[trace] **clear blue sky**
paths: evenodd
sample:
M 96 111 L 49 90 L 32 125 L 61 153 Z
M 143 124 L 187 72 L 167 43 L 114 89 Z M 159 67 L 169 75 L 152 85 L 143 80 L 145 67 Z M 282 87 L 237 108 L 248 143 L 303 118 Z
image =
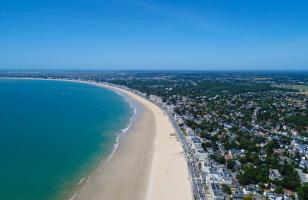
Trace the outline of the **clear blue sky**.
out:
M 208 70 L 241 69 L 308 69 L 308 0 L 302 0 L 158 0 L 0 0 L 0 69 L 28 68 L 45 69 L 81 69 L 204 69 Z

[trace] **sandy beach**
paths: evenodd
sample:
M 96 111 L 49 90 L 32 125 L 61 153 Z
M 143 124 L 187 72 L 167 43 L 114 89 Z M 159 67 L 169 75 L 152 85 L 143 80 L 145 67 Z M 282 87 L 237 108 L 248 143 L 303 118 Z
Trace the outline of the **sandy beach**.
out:
M 95 84 L 95 85 L 113 90 L 119 92 L 137 104 L 138 113 L 135 122 L 130 130 L 121 138 L 119 147 L 114 153 L 111 159 L 97 168 L 90 177 L 88 181 L 80 191 L 76 199 L 79 200 L 137 200 L 141 199 L 154 200 L 170 199 L 185 200 L 192 199 L 192 194 L 188 170 L 181 145 L 177 139 L 173 128 L 168 118 L 160 108 L 154 104 L 135 94 L 126 90 L 101 84 Z

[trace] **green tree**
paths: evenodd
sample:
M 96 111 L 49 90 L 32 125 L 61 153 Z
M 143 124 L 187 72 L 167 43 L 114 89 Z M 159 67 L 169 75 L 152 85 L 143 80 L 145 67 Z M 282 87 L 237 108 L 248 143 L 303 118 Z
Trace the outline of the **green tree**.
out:
M 222 190 L 227 194 L 231 195 L 232 193 L 231 189 L 228 185 L 222 184 Z
M 305 183 L 305 184 L 297 189 L 297 192 L 299 200 L 308 200 L 308 183 Z
M 229 169 L 233 169 L 235 165 L 235 161 L 233 160 L 228 160 L 227 162 L 227 166 Z
M 222 156 L 215 154 L 217 155 L 212 155 L 211 158 L 215 161 L 221 164 L 225 164 L 225 158 Z
M 276 190 L 274 191 L 279 194 L 283 194 L 284 192 L 283 187 L 279 185 L 279 187 L 278 185 Z
M 249 196 L 245 196 L 244 195 L 243 200 L 252 200 L 253 198 L 252 197 L 248 195 Z

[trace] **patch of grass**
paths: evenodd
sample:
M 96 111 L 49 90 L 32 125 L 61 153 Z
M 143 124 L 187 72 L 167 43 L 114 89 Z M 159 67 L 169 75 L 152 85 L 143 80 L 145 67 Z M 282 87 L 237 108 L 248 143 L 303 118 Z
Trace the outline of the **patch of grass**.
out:
M 293 85 L 285 84 L 275 84 L 277 85 L 273 85 L 273 86 L 281 88 L 290 89 L 297 90 L 301 93 L 307 95 L 308 95 L 308 85 L 306 84 L 297 84 Z

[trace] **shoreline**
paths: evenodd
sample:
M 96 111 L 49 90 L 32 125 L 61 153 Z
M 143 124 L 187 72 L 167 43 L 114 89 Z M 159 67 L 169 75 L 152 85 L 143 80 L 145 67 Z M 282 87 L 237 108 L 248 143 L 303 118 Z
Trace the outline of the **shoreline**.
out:
M 132 103 L 139 107 L 134 120 L 130 122 L 131 126 L 124 132 L 120 133 L 113 149 L 108 158 L 103 158 L 96 168 L 86 177 L 82 178 L 78 184 L 77 191 L 69 200 L 85 200 L 108 199 L 123 200 L 130 199 L 134 200 L 143 199 L 151 200 L 162 199 L 172 199 L 185 200 L 193 199 L 193 195 L 187 163 L 184 156 L 182 147 L 176 136 L 175 131 L 168 117 L 163 110 L 153 103 L 141 97 L 126 89 L 109 85 L 105 83 L 97 83 L 92 81 L 63 79 L 49 79 L 23 78 L 25 79 L 65 81 L 91 85 L 111 90 L 122 96 L 129 104 Z
M 73 81 L 76 82 L 92 85 L 110 90 L 120 95 L 128 102 L 133 105 L 137 111 L 132 126 L 123 134 L 119 138 L 118 146 L 108 160 L 102 161 L 89 177 L 89 181 L 84 185 L 81 188 L 74 200 L 119 199 L 126 199 L 137 200 L 145 199 L 149 178 L 148 174 L 150 173 L 154 146 L 154 140 L 156 133 L 155 120 L 151 111 L 149 110 L 141 103 L 125 91 L 119 90 L 119 88 L 111 87 L 106 84 L 84 81 Z M 151 128 L 151 131 L 147 131 L 146 128 Z
M 153 113 L 156 127 L 155 135 L 153 139 L 153 151 L 149 170 L 147 175 L 148 177 L 145 189 L 145 196 L 139 199 L 145 199 L 149 200 L 156 199 L 171 199 L 186 200 L 193 199 L 193 194 L 192 192 L 190 178 L 186 161 L 184 157 L 182 147 L 176 136 L 175 131 L 168 117 L 163 110 L 153 103 L 139 96 L 128 90 L 122 88 L 109 85 L 105 83 L 98 83 L 85 81 L 86 82 L 109 89 L 120 92 L 120 94 L 128 95 L 128 96 L 136 101 L 143 106 L 143 109 L 148 110 Z M 118 198 L 121 199 L 136 199 L 138 198 L 130 198 L 126 196 L 125 198 Z M 105 199 L 101 196 L 98 196 L 99 199 Z M 181 190 L 181 193 L 177 192 Z M 84 200 L 81 197 L 80 200 Z
M 131 102 L 133 101 L 123 94 L 120 93 L 116 91 L 112 90 L 114 92 L 121 96 L 129 105 L 132 111 L 132 114 L 130 118 L 129 122 L 126 127 L 116 132 L 116 138 L 113 145 L 111 150 L 110 151 L 105 157 L 101 157 L 101 159 L 98 163 L 96 167 L 90 171 L 89 172 L 85 177 L 81 178 L 75 189 L 69 196 L 68 200 L 77 200 L 79 197 L 80 192 L 83 190 L 86 185 L 87 184 L 91 181 L 92 177 L 98 169 L 104 167 L 112 158 L 114 154 L 118 149 L 122 141 L 124 136 L 129 133 L 129 132 L 132 128 L 136 120 L 138 115 L 137 106 L 135 102 Z M 83 84 L 93 85 L 94 84 L 91 82 L 82 82 L 74 80 L 70 81 L 67 82 L 75 82 Z M 98 85 L 94 85 L 96 87 L 107 88 Z M 57 81 L 65 81 L 67 80 L 55 79 Z M 44 80 L 54 80 L 52 79 L 41 79 Z

